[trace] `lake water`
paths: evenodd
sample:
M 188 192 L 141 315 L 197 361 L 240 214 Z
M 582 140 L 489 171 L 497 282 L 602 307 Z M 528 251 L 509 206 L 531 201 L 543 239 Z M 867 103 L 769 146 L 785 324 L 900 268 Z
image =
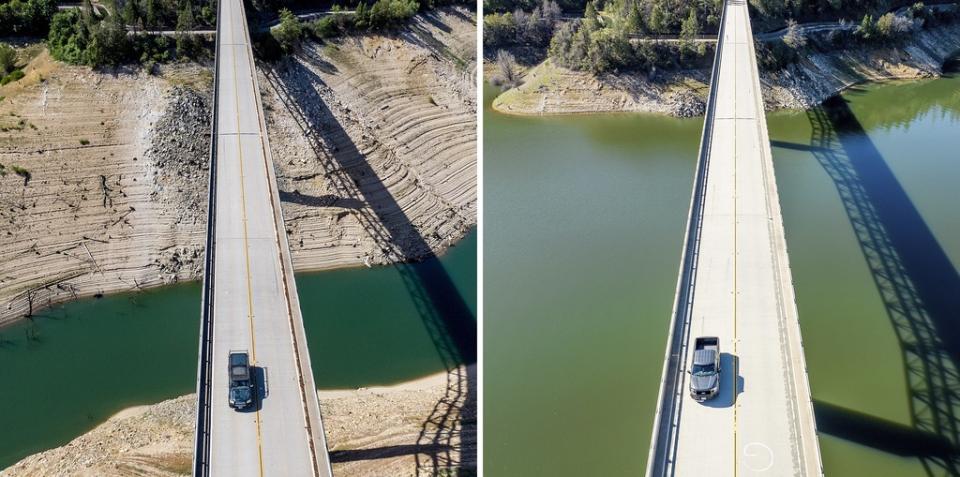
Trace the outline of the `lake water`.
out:
M 79 300 L 41 313 L 32 322 L 26 321 L 0 331 L 0 437 L 0 469 L 9 466 L 27 455 L 66 443 L 126 407 L 152 403 L 195 392 L 200 302 L 200 284 L 189 283 L 136 293 Z M 447 364 L 441 358 L 418 301 L 401 272 L 412 272 L 420 288 L 453 287 L 472 314 L 476 314 L 476 235 L 475 231 L 444 255 L 438 264 L 340 270 L 296 276 L 316 383 L 320 388 L 333 389 L 392 384 L 444 370 Z
M 496 91 L 489 87 L 485 93 L 485 231 L 484 404 L 485 468 L 490 476 L 535 475 L 641 475 L 645 465 L 702 119 L 678 119 L 637 114 L 525 118 L 501 115 L 488 109 Z M 960 354 L 960 278 L 960 215 L 956 210 L 960 170 L 960 78 L 863 86 L 813 111 L 774 113 L 768 121 L 826 474 L 850 476 L 912 476 L 933 474 L 945 464 L 934 455 L 960 442 L 958 358 Z

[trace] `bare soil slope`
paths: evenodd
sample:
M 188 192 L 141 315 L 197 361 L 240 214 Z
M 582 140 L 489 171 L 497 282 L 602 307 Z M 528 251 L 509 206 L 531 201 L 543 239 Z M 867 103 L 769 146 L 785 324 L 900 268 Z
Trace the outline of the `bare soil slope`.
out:
M 158 285 L 196 276 L 199 271 L 203 226 L 190 213 L 206 206 L 196 196 L 179 195 L 178 183 L 193 181 L 206 190 L 201 163 L 192 169 L 179 169 L 156 150 L 152 134 L 168 107 L 180 103 L 170 80 L 139 74 L 103 74 L 54 62 L 44 51 L 29 64 L 25 79 L 0 88 L 6 98 L 0 104 L 0 159 L 6 173 L 0 179 L 0 299 L 0 323 L 20 317 L 47 304 L 77 296 Z M 175 140 L 180 148 L 193 149 L 203 158 L 207 131 L 188 131 Z M 182 73 L 203 84 L 203 71 L 196 69 Z M 203 99 L 197 96 L 184 101 L 202 110 Z
M 201 277 L 205 228 L 211 82 L 210 69 L 193 66 L 170 66 L 160 78 L 135 72 L 107 74 L 57 63 L 44 53 L 31 62 L 25 79 L 0 88 L 0 161 L 4 166 L 0 192 L 0 325 L 48 305 L 82 296 L 130 290 Z M 466 9 L 448 9 L 420 16 L 396 37 L 363 36 L 324 45 L 308 44 L 300 55 L 278 66 L 261 65 L 261 86 L 294 263 L 298 271 L 390 263 L 442 252 L 465 235 L 476 222 L 475 16 Z
M 368 36 L 348 38 L 322 45 L 314 43 L 304 45 L 301 52 L 279 64 L 264 67 L 261 79 L 274 158 L 282 166 L 278 176 L 295 266 L 312 270 L 333 265 L 380 264 L 441 252 L 464 236 L 476 222 L 476 177 L 475 15 L 467 9 L 453 8 L 418 16 L 413 24 L 397 36 Z

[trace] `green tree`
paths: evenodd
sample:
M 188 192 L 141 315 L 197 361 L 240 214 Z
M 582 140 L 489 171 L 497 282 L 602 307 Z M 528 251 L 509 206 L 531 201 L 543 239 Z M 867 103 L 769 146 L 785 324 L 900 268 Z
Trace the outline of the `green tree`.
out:
M 859 26 L 857 28 L 855 33 L 864 39 L 870 39 L 876 36 L 876 28 L 873 17 L 872 15 L 866 14 L 863 18 Z
M 660 4 L 661 3 L 655 3 L 651 9 L 650 13 L 647 20 L 648 24 L 647 26 L 650 31 L 657 34 L 661 34 L 665 32 L 667 19 L 664 11 Z
M 280 12 L 280 24 L 271 31 L 272 36 L 276 39 L 284 51 L 291 52 L 298 46 L 303 33 L 303 26 L 297 17 L 288 9 L 282 9 Z
M 126 25 L 137 26 L 141 16 L 138 0 L 127 0 L 124 6 L 123 13 L 123 18 Z
M 199 46 L 194 37 L 188 33 L 195 28 L 195 20 L 192 3 L 188 0 L 186 0 L 178 13 L 176 43 L 177 56 L 181 58 L 190 58 L 195 56 Z
M 355 25 L 358 29 L 363 30 L 369 27 L 369 9 L 366 2 L 362 1 L 357 5 L 355 16 L 356 16 Z
M 790 18 L 787 23 L 787 31 L 783 39 L 784 43 L 791 48 L 796 49 L 804 47 L 807 43 L 807 39 L 796 21 Z
M 0 76 L 6 75 L 15 69 L 16 60 L 17 54 L 14 48 L 5 43 L 0 43 Z
M 700 32 L 700 27 L 696 9 L 691 7 L 689 10 L 689 14 L 686 19 L 682 22 L 681 26 L 680 37 L 687 40 L 694 39 Z
M 628 33 L 642 33 L 643 29 L 643 23 L 637 1 L 631 1 L 625 20 L 625 28 Z
M 508 12 L 503 14 L 495 13 L 484 16 L 484 23 L 483 38 L 484 44 L 492 46 L 513 43 L 516 37 L 516 24 L 514 20 L 513 14 Z
M 583 25 L 587 32 L 591 32 L 595 31 L 599 29 L 598 15 L 594 2 L 591 1 L 586 4 L 583 20 Z
M 147 29 L 154 29 L 158 27 L 159 15 L 159 8 L 157 4 L 157 0 L 145 0 L 145 6 L 144 23 Z

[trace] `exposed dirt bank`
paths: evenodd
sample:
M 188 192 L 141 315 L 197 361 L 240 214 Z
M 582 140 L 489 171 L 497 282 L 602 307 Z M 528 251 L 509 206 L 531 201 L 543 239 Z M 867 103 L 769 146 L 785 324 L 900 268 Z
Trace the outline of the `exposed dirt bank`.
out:
M 641 73 L 593 75 L 556 66 L 548 60 L 526 71 L 523 85 L 504 92 L 493 101 L 493 108 L 503 113 L 529 115 L 608 112 L 650 112 L 685 117 L 704 114 L 709 71 L 701 70 L 656 74 L 651 77 Z M 926 78 L 940 75 L 943 63 L 960 49 L 960 25 L 954 24 L 920 31 L 907 41 L 895 47 L 859 48 L 831 53 L 814 53 L 803 57 L 796 63 L 778 72 L 760 72 L 765 106 L 768 110 L 806 108 L 816 105 L 846 88 L 858 83 L 881 80 Z
M 159 78 L 136 72 L 101 73 L 54 62 L 44 53 L 30 62 L 25 79 L 0 88 L 0 157 L 5 172 L 0 181 L 0 326 L 54 303 L 80 297 L 160 285 L 201 277 L 204 240 L 212 76 L 208 67 L 168 66 Z M 329 46 L 307 45 L 298 59 L 261 67 L 261 85 L 295 269 L 299 271 L 387 263 L 444 251 L 467 233 L 476 222 L 476 159 L 474 57 L 475 17 L 466 9 L 450 9 L 419 18 L 397 38 L 373 36 L 345 39 Z
M 453 8 L 423 15 L 401 34 L 393 37 L 371 36 L 348 38 L 322 45 L 308 42 L 297 56 L 262 69 L 261 82 L 274 157 L 279 163 L 278 179 L 295 266 L 312 269 L 341 265 L 382 264 L 442 251 L 465 235 L 476 222 L 476 160 L 475 15 L 467 9 Z
M 439 373 L 427 378 L 389 387 L 342 391 L 320 391 L 320 398 L 335 474 L 345 476 L 375 476 L 454 475 L 451 470 L 476 470 L 476 412 L 452 415 L 444 428 L 444 440 L 434 444 L 433 438 L 436 434 L 430 421 L 436 404 L 448 394 L 448 373 Z M 189 475 L 191 470 L 195 411 L 195 395 L 189 395 L 149 406 L 140 406 L 123 411 L 103 424 L 63 446 L 28 457 L 0 473 L 4 477 L 18 477 L 58 475 L 112 477 L 135 475 L 148 477 Z M 450 374 L 475 375 L 462 369 Z M 474 390 L 475 380 L 465 385 Z

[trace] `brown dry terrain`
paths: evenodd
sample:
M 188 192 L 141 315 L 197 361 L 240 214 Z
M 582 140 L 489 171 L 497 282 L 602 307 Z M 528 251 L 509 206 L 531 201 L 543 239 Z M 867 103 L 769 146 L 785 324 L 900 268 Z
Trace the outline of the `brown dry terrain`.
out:
M 164 164 L 170 161 L 153 151 L 152 133 L 170 103 L 176 102 L 173 96 L 175 76 L 163 78 L 127 73 L 104 74 L 55 62 L 43 51 L 29 63 L 25 79 L 0 88 L 5 99 L 0 103 L 0 160 L 6 173 L 0 179 L 0 322 L 16 319 L 50 302 L 78 296 L 163 284 L 198 276 L 204 225 L 182 211 L 203 208 L 197 197 L 177 196 L 177 184 L 186 181 L 205 182 L 200 165 L 192 170 L 174 170 Z M 195 155 L 202 157 L 205 130 L 187 134 L 181 140 L 185 148 L 198 148 Z M 209 74 L 200 69 L 181 69 L 177 72 L 202 85 L 209 82 Z
M 27 78 L 0 88 L 0 163 L 4 165 L 0 189 L 0 324 L 15 320 L 50 304 L 83 296 L 138 289 L 201 276 L 206 202 L 211 74 L 208 68 L 178 65 L 165 67 L 159 78 L 134 71 L 106 73 L 60 64 L 42 52 L 26 66 Z M 387 263 L 441 252 L 464 236 L 476 222 L 475 43 L 475 15 L 465 9 L 449 9 L 418 18 L 399 35 L 350 38 L 326 45 L 306 44 L 302 54 L 279 65 L 261 65 L 261 86 L 295 267 L 301 271 Z
M 386 476 L 397 477 L 423 475 L 475 475 L 476 461 L 462 459 L 466 456 L 476 456 L 476 412 L 452 415 L 439 434 L 434 423 L 434 410 L 438 403 L 450 394 L 448 373 L 439 373 L 430 377 L 396 386 L 348 391 L 319 391 L 335 475 L 363 477 Z M 28 457 L 0 473 L 4 477 L 36 477 L 54 475 L 101 477 L 124 477 L 128 476 L 159 477 L 189 475 L 191 471 L 196 395 L 189 395 L 153 405 L 137 407 L 122 412 L 103 424 L 63 446 Z M 474 376 L 476 372 L 461 368 L 453 372 Z M 477 383 L 471 380 L 468 384 L 472 389 Z
M 312 269 L 337 264 L 382 264 L 443 250 L 464 236 L 476 222 L 476 179 L 475 18 L 469 10 L 456 8 L 423 15 L 400 35 L 353 37 L 325 44 L 307 43 L 295 57 L 262 69 L 261 80 L 274 159 L 282 163 L 278 178 L 295 266 Z

